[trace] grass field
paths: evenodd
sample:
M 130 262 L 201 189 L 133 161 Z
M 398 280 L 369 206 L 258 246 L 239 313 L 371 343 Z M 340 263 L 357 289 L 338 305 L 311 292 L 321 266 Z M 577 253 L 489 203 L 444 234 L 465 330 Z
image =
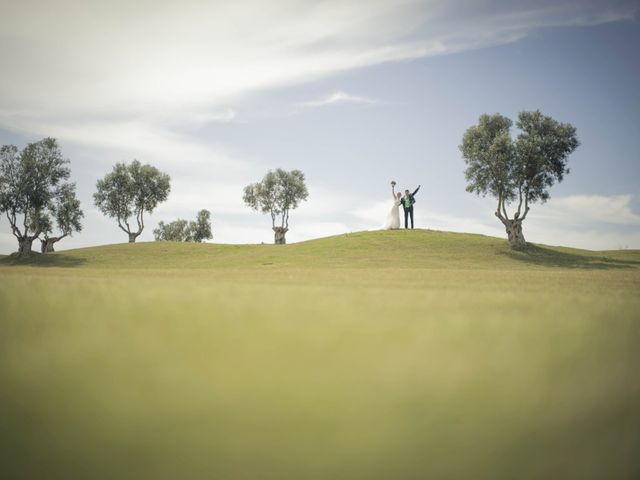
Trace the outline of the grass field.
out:
M 525 253 L 512 252 L 504 240 L 481 236 L 418 230 L 351 234 L 284 246 L 153 243 L 113 245 L 62 252 L 21 261 L 8 257 L 0 258 L 0 479 L 502 479 L 597 479 L 640 478 L 640 251 L 597 252 L 536 246 Z

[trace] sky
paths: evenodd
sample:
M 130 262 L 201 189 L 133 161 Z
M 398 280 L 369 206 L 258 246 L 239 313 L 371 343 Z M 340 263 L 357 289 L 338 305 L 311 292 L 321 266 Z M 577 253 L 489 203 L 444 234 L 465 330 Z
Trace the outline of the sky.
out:
M 70 165 L 84 212 L 83 231 L 56 244 L 57 250 L 128 241 L 114 220 L 103 216 L 92 203 L 96 182 L 118 162 L 136 160 L 154 165 L 171 176 L 171 195 L 149 216 L 139 241 L 153 241 L 153 229 L 160 220 L 193 219 L 202 207 L 212 211 L 214 243 L 269 243 L 273 241 L 270 218 L 243 205 L 242 187 L 260 180 L 270 168 L 301 169 L 307 177 L 310 199 L 290 215 L 289 243 L 335 234 L 380 228 L 392 203 L 389 182 L 394 179 L 402 190 L 422 186 L 415 205 L 416 227 L 506 236 L 494 214 L 496 201 L 465 192 L 464 163 L 458 148 L 463 134 L 484 113 L 501 113 L 515 120 L 519 110 L 537 110 L 576 127 L 581 146 L 569 157 L 570 175 L 552 189 L 550 202 L 533 205 L 524 225 L 524 236 L 531 242 L 595 249 L 640 248 L 640 7 L 636 0 L 379 0 L 161 1 L 2 0 L 3 27 L 0 31 L 0 143 L 22 146 L 47 136 L 57 138 Z M 0 222 L 0 254 L 17 250 L 17 244 L 4 217 Z

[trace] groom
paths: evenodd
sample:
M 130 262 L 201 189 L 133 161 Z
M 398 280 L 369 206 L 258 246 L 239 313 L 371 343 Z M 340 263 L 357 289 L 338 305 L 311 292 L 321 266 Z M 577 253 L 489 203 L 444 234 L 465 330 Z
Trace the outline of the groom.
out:
M 405 190 L 404 195 L 402 199 L 402 204 L 404 212 L 405 225 L 405 229 L 409 228 L 408 227 L 408 219 L 410 216 L 411 222 L 411 229 L 415 228 L 414 227 L 414 223 L 413 206 L 416 201 L 415 196 L 420 188 L 420 184 L 412 194 L 409 190 Z

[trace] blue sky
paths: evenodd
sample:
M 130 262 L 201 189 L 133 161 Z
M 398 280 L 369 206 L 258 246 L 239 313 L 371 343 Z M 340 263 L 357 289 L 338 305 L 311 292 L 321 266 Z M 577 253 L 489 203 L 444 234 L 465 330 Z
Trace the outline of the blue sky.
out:
M 49 135 L 58 138 L 71 166 L 85 213 L 84 231 L 60 243 L 58 249 L 127 241 L 115 222 L 102 216 L 91 203 L 96 182 L 117 161 L 140 160 L 157 166 L 172 176 L 172 194 L 152 215 L 140 240 L 150 240 L 157 221 L 194 217 L 198 209 L 207 208 L 213 212 L 214 241 L 236 243 L 271 242 L 270 219 L 242 205 L 242 186 L 260 179 L 269 168 L 301 168 L 307 175 L 311 199 L 292 214 L 289 242 L 351 231 L 380 228 L 390 207 L 389 181 L 395 178 L 403 189 L 423 184 L 416 206 L 417 227 L 505 236 L 494 214 L 494 201 L 465 193 L 464 164 L 457 149 L 463 133 L 481 114 L 499 112 L 514 118 L 520 110 L 536 109 L 577 127 L 582 146 L 570 157 L 571 174 L 551 191 L 553 200 L 533 207 L 523 229 L 529 241 L 597 249 L 640 248 L 640 160 L 636 143 L 640 135 L 640 28 L 637 1 L 515 2 L 433 1 L 311 2 L 273 0 L 266 9 L 260 2 L 209 3 L 197 2 L 114 2 L 109 9 L 99 3 L 64 1 L 55 8 L 34 1 L 8 7 L 8 26 L 0 35 L 0 59 L 4 67 L 0 82 L 0 143 L 20 145 Z M 17 248 L 5 220 L 0 220 L 0 252 L 9 253 Z

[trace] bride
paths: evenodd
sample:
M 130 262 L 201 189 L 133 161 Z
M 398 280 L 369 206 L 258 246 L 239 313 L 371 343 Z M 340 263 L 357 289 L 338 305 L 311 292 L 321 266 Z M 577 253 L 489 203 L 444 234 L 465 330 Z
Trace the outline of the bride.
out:
M 392 188 L 392 194 L 394 202 L 392 207 L 389 213 L 388 213 L 386 221 L 383 227 L 383 229 L 387 230 L 392 229 L 400 229 L 400 222 L 399 207 L 401 204 L 401 192 L 396 193 L 395 188 L 396 182 L 392 180 L 391 184 Z

